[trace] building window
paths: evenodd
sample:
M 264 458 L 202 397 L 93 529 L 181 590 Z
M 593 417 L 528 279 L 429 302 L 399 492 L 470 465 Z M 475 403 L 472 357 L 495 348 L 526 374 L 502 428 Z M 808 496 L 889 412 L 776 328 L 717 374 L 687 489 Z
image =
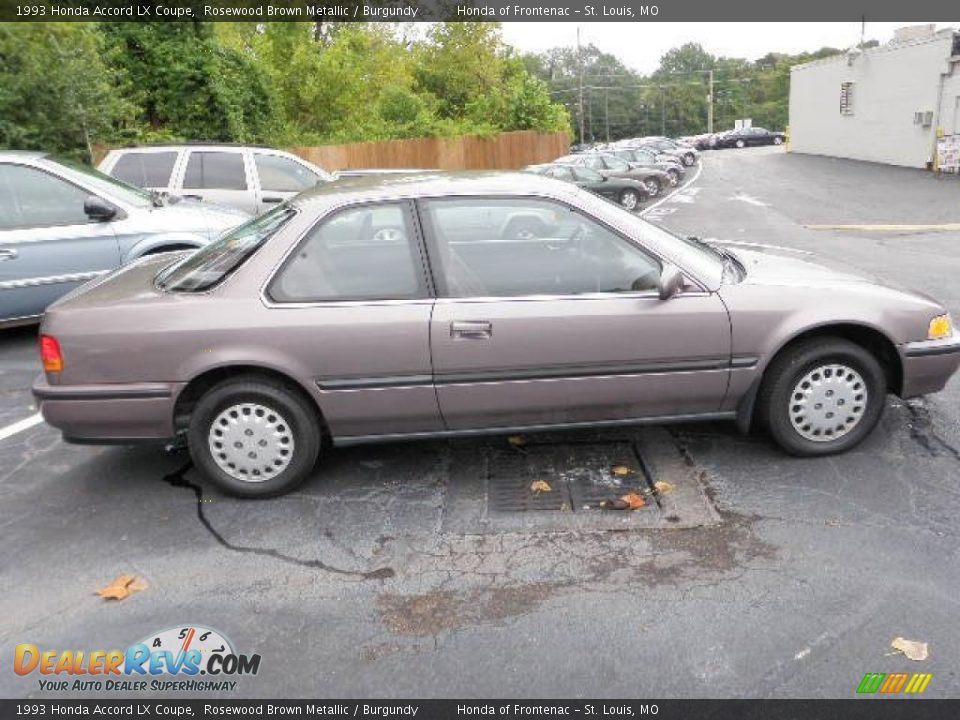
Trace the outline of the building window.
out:
M 853 115 L 853 92 L 854 82 L 841 82 L 840 105 L 840 111 L 841 115 Z

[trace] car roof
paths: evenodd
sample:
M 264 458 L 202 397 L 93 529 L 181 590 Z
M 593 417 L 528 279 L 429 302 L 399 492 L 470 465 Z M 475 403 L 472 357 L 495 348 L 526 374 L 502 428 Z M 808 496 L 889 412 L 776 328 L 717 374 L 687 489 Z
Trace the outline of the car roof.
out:
M 15 150 L 0 150 L 0 161 L 21 160 L 38 160 L 47 156 L 47 153 L 37 151 Z
M 250 148 L 278 150 L 272 146 L 257 144 L 211 141 L 184 141 L 182 142 L 166 142 L 130 144 L 112 148 L 111 151 L 116 152 L 154 148 L 213 147 Z
M 412 198 L 426 196 L 494 195 L 526 195 L 537 194 L 539 190 L 545 194 L 569 196 L 577 192 L 570 184 L 528 173 L 514 172 L 468 171 L 464 172 L 412 173 L 408 174 L 370 175 L 346 178 L 316 186 L 299 194 L 290 202 L 295 206 L 305 206 L 315 204 L 327 204 L 336 199 Z

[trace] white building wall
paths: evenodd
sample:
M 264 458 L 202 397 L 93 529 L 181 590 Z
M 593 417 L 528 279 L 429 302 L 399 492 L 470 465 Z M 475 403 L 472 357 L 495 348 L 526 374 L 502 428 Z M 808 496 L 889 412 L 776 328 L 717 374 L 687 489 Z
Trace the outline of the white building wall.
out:
M 792 151 L 915 167 L 925 167 L 932 157 L 935 138 L 938 98 L 941 76 L 952 68 L 949 60 L 953 38 L 951 32 L 941 32 L 932 38 L 911 43 L 870 48 L 850 59 L 845 54 L 792 68 L 789 110 Z M 960 94 L 960 71 L 945 79 L 942 105 L 949 105 L 946 112 L 940 107 L 940 121 L 945 126 L 954 123 L 954 98 Z M 853 115 L 842 115 L 840 111 L 841 86 L 842 82 L 853 82 Z M 928 128 L 914 122 L 916 112 L 933 112 L 934 122 Z

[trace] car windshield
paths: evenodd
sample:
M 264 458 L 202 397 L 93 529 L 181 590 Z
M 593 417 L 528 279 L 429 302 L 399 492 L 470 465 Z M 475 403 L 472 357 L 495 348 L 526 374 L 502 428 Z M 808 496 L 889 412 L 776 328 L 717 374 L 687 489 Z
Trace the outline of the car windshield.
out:
M 66 169 L 72 174 L 90 190 L 97 194 L 103 194 L 127 203 L 140 206 L 148 206 L 154 204 L 153 194 L 100 172 L 91 167 L 62 158 L 48 155 L 45 159 L 53 164 Z
M 160 272 L 155 278 L 156 286 L 162 290 L 180 292 L 197 292 L 206 290 L 218 284 L 239 267 L 270 237 L 295 215 L 295 210 L 284 204 L 234 229 L 219 239 Z

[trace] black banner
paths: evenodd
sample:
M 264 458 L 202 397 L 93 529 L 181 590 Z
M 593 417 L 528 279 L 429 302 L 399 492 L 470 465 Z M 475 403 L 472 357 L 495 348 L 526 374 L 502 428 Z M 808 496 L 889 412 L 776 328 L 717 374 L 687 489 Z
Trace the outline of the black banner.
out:
M 538 2 L 510 2 L 498 0 L 159 0 L 152 2 L 141 0 L 0 0 L 0 21 L 317 21 L 328 22 L 383 21 L 421 22 L 430 21 L 474 21 L 643 22 L 676 21 L 710 22 L 737 21 L 891 21 L 905 20 L 904 6 L 894 0 L 861 0 L 839 3 L 834 0 L 807 0 L 789 3 L 766 0 L 589 0 L 542 0 Z M 944 0 L 914 0 L 908 5 L 909 17 L 946 20 L 956 6 Z
M 548 701 L 478 700 L 254 700 L 238 701 L 178 700 L 0 700 L 0 718 L 21 717 L 50 718 L 91 716 L 151 718 L 290 717 L 359 718 L 366 720 L 400 718 L 415 718 L 419 720 L 445 720 L 464 719 L 531 720 L 535 718 L 588 718 L 600 720 L 614 720 L 618 718 L 655 718 L 669 720 L 881 720 L 900 718 L 915 720 L 942 720 L 960 715 L 960 700 L 902 700 L 865 698 L 856 700 L 607 700 Z

